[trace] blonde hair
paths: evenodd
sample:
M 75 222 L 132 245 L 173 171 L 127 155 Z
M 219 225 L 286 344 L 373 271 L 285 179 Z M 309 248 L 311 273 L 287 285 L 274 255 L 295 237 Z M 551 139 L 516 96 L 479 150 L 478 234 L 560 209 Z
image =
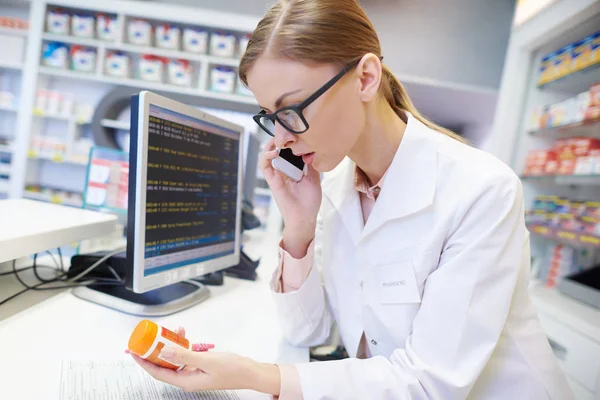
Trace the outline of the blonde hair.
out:
M 294 60 L 304 63 L 313 63 L 317 64 L 334 63 L 344 66 L 370 52 L 381 57 L 381 46 L 376 32 L 371 22 L 356 0 L 278 0 L 268 11 L 252 34 L 239 66 L 239 75 L 242 82 L 247 86 L 247 73 L 257 59 L 264 54 L 271 56 Z M 402 84 L 387 67 L 383 64 L 383 76 L 381 82 L 380 91 L 389 104 L 402 119 L 407 111 L 418 120 L 430 128 L 463 142 L 465 141 L 461 136 L 430 121 L 416 109 Z

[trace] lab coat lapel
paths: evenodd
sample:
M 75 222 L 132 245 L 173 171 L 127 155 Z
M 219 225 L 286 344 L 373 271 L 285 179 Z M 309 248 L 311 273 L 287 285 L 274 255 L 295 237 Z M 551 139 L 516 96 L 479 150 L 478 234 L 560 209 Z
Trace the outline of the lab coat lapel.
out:
M 331 174 L 327 180 L 327 184 L 323 188 L 325 196 L 328 199 L 339 214 L 354 244 L 358 244 L 358 239 L 364 226 L 359 194 L 354 188 L 354 177 L 355 165 L 350 159 L 346 158 Z
M 408 123 L 404 136 L 386 175 L 383 186 L 370 216 L 359 237 L 359 241 L 366 237 L 388 221 L 408 216 L 417 212 L 431 205 L 433 201 L 436 184 L 437 158 L 437 141 L 431 135 L 442 135 L 430 129 L 407 113 L 408 117 Z

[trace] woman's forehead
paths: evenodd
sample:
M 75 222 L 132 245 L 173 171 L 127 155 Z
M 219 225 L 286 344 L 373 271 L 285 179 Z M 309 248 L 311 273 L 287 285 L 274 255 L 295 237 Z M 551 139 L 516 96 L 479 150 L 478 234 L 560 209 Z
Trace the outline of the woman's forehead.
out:
M 264 57 L 260 57 L 256 61 L 248 73 L 248 85 L 260 104 L 266 107 L 271 108 L 282 94 L 292 92 L 302 93 L 314 90 L 331 78 L 331 74 L 334 69 L 333 65 L 308 65 L 300 62 L 287 59 Z

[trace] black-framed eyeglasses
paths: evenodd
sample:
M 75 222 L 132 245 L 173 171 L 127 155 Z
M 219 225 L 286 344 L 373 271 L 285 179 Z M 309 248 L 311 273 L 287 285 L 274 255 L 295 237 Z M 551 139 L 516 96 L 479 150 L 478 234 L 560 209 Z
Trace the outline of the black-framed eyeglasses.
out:
M 309 129 L 309 125 L 302 113 L 305 109 L 328 90 L 344 76 L 355 66 L 359 63 L 359 59 L 348 64 L 335 76 L 300 104 L 284 107 L 270 114 L 263 110 L 258 114 L 253 117 L 254 121 L 267 133 L 271 136 L 275 136 L 275 123 L 276 121 L 287 130 L 295 134 L 300 134 L 305 132 Z

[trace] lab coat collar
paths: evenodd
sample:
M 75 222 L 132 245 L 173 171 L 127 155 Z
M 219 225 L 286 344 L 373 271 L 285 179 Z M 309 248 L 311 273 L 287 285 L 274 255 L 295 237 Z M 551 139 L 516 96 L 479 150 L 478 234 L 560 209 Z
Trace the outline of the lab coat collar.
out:
M 437 142 L 434 135 L 443 135 L 427 127 L 407 112 L 408 122 L 404 136 L 388 170 L 384 184 L 366 225 L 363 225 L 359 194 L 353 187 L 355 164 L 348 159 L 334 171 L 328 183 L 323 192 L 340 214 L 355 244 L 373 232 L 388 221 L 409 216 L 431 205 L 433 201 L 436 186 L 437 166 Z

